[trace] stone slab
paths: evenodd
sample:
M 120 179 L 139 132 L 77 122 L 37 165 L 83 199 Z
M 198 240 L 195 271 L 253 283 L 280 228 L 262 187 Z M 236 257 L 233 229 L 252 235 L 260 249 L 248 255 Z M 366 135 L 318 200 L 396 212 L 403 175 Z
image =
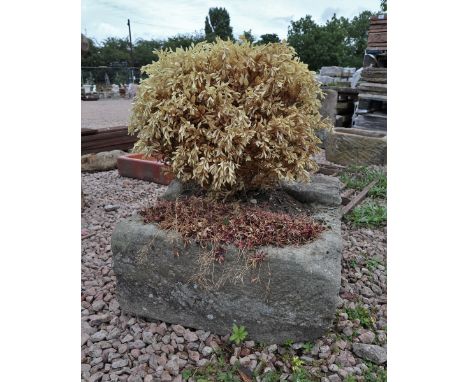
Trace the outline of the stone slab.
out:
M 81 156 L 81 172 L 94 171 L 106 171 L 111 170 L 117 168 L 117 158 L 121 156 L 127 154 L 121 150 L 114 150 L 110 151 L 102 152 L 95 154 L 88 154 Z
M 316 174 L 312 175 L 309 183 L 291 182 L 282 182 L 283 189 L 297 200 L 303 203 L 317 203 L 332 206 L 340 206 L 341 204 L 340 188 L 341 184 L 338 178 L 333 177 L 322 174 Z
M 235 283 L 231 280 L 217 289 L 205 289 L 193 282 L 192 277 L 198 267 L 197 261 L 202 250 L 198 245 L 190 244 L 185 247 L 179 234 L 173 231 L 163 231 L 154 224 L 145 224 L 138 214 L 117 224 L 112 236 L 112 246 L 114 270 L 117 280 L 117 297 L 120 305 L 124 311 L 148 318 L 205 330 L 221 335 L 228 334 L 234 323 L 246 326 L 250 339 L 267 343 L 283 343 L 289 339 L 295 342 L 312 340 L 323 335 L 332 323 L 335 313 L 340 285 L 342 246 L 340 212 L 339 207 L 315 206 L 315 218 L 330 227 L 317 239 L 306 245 L 281 248 L 265 247 L 266 259 L 255 275 L 261 280 L 253 283 L 249 274 L 240 282 Z M 214 264 L 214 275 L 238 267 L 236 251 L 231 248 L 226 251 L 224 264 Z
M 322 100 L 320 111 L 321 116 L 329 119 L 331 127 L 335 123 L 338 94 L 337 90 L 329 89 L 323 89 L 324 97 Z M 322 142 L 322 148 L 325 142 L 330 129 L 325 128 L 315 131 L 315 133 Z
M 385 165 L 387 161 L 387 144 L 386 133 L 382 132 L 376 132 L 358 129 L 349 128 L 335 128 L 333 132 L 328 135 L 325 148 L 326 160 L 343 165 Z

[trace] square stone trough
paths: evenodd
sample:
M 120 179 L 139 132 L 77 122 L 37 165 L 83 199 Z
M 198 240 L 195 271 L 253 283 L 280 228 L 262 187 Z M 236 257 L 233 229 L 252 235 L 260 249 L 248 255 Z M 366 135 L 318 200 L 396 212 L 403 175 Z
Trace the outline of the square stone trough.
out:
M 268 254 L 255 275 L 261 279 L 253 282 L 249 276 L 235 283 L 230 280 L 219 288 L 205 289 L 193 282 L 192 277 L 198 268 L 197 259 L 202 250 L 197 244 L 185 246 L 178 232 L 161 230 L 156 224 L 145 224 L 138 214 L 117 223 L 112 236 L 113 268 L 117 278 L 117 298 L 123 310 L 139 316 L 212 332 L 221 335 L 229 334 L 234 323 L 245 326 L 251 339 L 265 343 L 283 343 L 289 339 L 295 342 L 312 340 L 322 335 L 332 323 L 335 313 L 340 285 L 342 244 L 341 231 L 340 187 L 338 179 L 322 175 L 313 175 L 310 184 L 283 183 L 284 189 L 293 196 L 313 204 L 314 218 L 328 227 L 315 241 L 304 245 L 279 248 L 269 247 L 262 248 Z M 236 266 L 236 251 L 227 249 L 224 264 L 215 264 L 215 272 L 221 272 Z

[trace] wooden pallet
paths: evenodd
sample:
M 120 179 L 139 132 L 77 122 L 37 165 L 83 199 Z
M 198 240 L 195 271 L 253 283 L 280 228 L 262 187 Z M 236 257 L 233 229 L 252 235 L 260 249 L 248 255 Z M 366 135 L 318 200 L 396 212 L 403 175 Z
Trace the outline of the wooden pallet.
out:
M 128 126 L 119 126 L 103 130 L 87 129 L 82 129 L 81 140 L 81 155 L 119 149 L 120 150 L 127 151 L 132 148 L 137 139 L 136 136 L 128 136 Z

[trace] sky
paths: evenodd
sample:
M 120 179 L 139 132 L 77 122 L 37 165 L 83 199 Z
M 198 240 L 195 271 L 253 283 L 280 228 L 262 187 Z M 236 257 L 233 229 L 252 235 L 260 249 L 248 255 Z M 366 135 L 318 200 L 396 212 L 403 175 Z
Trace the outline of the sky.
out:
M 279 0 L 235 0 L 227 1 L 195 0 L 81 0 L 81 32 L 90 38 L 94 38 L 99 42 L 108 37 L 128 37 L 127 18 L 131 23 L 132 40 L 143 39 L 162 39 L 179 34 L 198 32 L 204 32 L 204 21 L 210 7 L 222 7 L 226 8 L 230 16 L 233 33 L 236 38 L 246 30 L 252 29 L 253 36 L 257 38 L 264 33 L 275 33 L 282 39 L 287 37 L 287 31 L 291 21 L 295 21 L 308 14 L 318 23 L 322 24 L 335 13 L 338 17 L 342 16 L 350 18 L 365 10 L 376 11 L 380 10 L 380 0 Z

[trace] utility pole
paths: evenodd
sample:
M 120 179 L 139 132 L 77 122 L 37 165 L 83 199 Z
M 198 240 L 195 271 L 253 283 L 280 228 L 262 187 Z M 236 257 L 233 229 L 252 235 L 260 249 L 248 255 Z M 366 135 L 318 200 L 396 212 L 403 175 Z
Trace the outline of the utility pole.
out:
M 133 52 L 132 40 L 131 35 L 131 30 L 130 21 L 128 18 L 127 26 L 128 24 L 129 34 L 130 52 L 131 61 L 131 65 L 132 69 L 131 68 L 132 83 L 134 82 L 134 78 L 133 69 L 134 65 Z

